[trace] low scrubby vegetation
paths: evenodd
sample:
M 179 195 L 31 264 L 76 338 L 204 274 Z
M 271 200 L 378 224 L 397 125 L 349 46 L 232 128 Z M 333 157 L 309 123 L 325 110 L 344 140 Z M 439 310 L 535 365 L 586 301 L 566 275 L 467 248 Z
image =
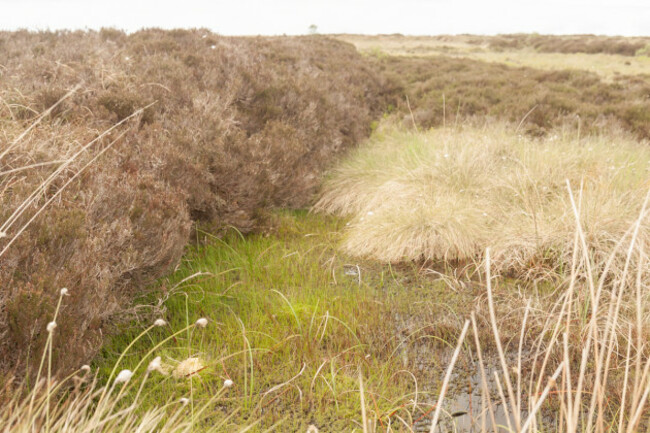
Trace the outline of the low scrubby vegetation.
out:
M 648 55 L 650 47 L 650 39 L 634 44 L 640 47 L 634 55 L 616 54 L 606 51 L 594 53 L 577 52 L 562 52 L 550 49 L 541 51 L 525 44 L 512 34 L 500 37 L 464 35 L 448 36 L 354 35 L 335 35 L 337 39 L 354 44 L 363 54 L 378 56 L 421 57 L 444 56 L 512 66 L 522 66 L 547 71 L 587 71 L 610 83 L 615 82 L 622 76 L 650 76 L 650 59 Z M 497 48 L 492 45 L 500 45 L 499 38 L 517 41 L 509 48 Z M 588 36 L 566 36 L 579 42 L 593 40 Z M 555 43 L 564 37 L 538 36 Z M 620 38 L 627 43 L 634 41 L 643 41 L 643 38 Z M 534 37 L 534 35 L 518 35 L 523 40 L 524 36 Z
M 268 208 L 306 206 L 319 182 L 318 174 L 333 157 L 369 134 L 372 120 L 381 112 L 383 92 L 380 78 L 350 45 L 320 37 L 290 38 L 224 38 L 203 30 L 183 31 L 146 30 L 129 35 L 111 29 L 98 32 L 0 33 L 0 84 L 2 225 L 0 283 L 0 348 L 2 369 L 23 364 L 43 346 L 45 318 L 60 287 L 71 287 L 72 298 L 65 308 L 69 319 L 59 330 L 67 347 L 55 350 L 55 367 L 75 368 L 99 349 L 102 335 L 108 331 L 114 318 L 142 287 L 168 272 L 178 261 L 194 225 L 217 227 L 233 226 L 244 232 L 252 230 Z
M 515 67 L 468 59 L 437 56 L 424 58 L 379 56 L 376 61 L 380 70 L 389 78 L 391 85 L 396 86 L 395 94 L 403 95 L 399 106 L 407 124 L 411 123 L 411 110 L 416 124 L 422 128 L 462 122 L 472 117 L 500 119 L 516 123 L 523 122 L 523 130 L 532 134 L 541 135 L 558 126 L 567 125 L 579 126 L 583 133 L 593 133 L 622 128 L 633 132 L 640 138 L 650 138 L 650 81 L 644 76 L 622 76 L 612 83 L 606 83 L 593 73 L 575 70 L 555 71 L 546 71 L 524 67 Z
M 539 53 L 588 54 L 606 54 L 628 56 L 643 55 L 646 49 L 650 44 L 650 37 L 632 37 L 589 35 L 552 35 L 530 34 L 505 34 L 492 36 L 463 34 L 459 35 L 407 36 L 399 34 L 381 35 L 365 35 L 341 34 L 335 36 L 340 39 L 365 44 L 373 43 L 379 48 L 394 48 L 400 45 L 410 47 L 423 52 L 428 48 L 436 47 L 440 50 L 452 51 L 456 49 L 473 50 L 508 51 L 528 50 Z
M 473 36 L 468 37 L 467 42 L 471 44 L 480 45 L 486 44 L 492 50 L 506 50 L 530 48 L 538 52 L 571 53 L 577 53 L 596 54 L 601 53 L 634 56 L 650 43 L 650 37 L 628 37 L 585 35 L 551 35 L 529 34 L 512 34 L 508 35 L 486 36 L 477 37 Z

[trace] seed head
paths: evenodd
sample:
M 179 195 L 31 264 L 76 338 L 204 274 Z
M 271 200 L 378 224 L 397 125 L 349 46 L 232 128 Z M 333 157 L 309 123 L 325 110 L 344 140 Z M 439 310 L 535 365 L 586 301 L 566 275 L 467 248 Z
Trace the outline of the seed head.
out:
M 204 328 L 207 326 L 208 322 L 209 321 L 205 318 L 200 318 L 194 323 L 198 326 L 202 328 Z
M 166 321 L 163 319 L 160 318 L 156 320 L 155 319 L 154 326 L 158 327 L 162 327 L 166 325 Z
M 68 289 L 66 288 L 62 288 L 60 291 L 60 295 L 63 296 L 69 295 L 68 294 Z
M 116 383 L 125 383 L 129 381 L 133 375 L 133 374 L 134 373 L 127 369 L 121 371 L 118 375 L 115 380 Z
M 159 356 L 155 358 L 149 363 L 148 370 L 149 371 L 160 371 L 162 368 L 161 361 L 161 357 Z
M 52 333 L 57 326 L 56 322 L 52 321 L 47 324 L 46 329 L 48 333 Z
M 192 375 L 197 373 L 205 368 L 205 366 L 200 358 L 196 357 L 190 357 L 179 363 L 173 372 L 173 376 L 176 378 L 188 377 Z
M 234 382 L 230 379 L 226 379 L 223 384 L 223 385 L 225 388 L 229 388 L 233 386 L 234 384 Z
M 80 368 L 80 370 L 85 372 L 89 372 L 91 369 L 89 365 L 82 365 Z

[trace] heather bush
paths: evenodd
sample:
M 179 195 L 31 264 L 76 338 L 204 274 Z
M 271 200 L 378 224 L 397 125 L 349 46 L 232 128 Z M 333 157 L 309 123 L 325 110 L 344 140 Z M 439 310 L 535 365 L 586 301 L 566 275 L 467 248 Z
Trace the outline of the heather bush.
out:
M 647 115 L 650 111 L 650 81 L 644 76 L 619 76 L 611 83 L 605 82 L 593 73 L 575 70 L 547 71 L 524 67 L 515 67 L 467 59 L 442 56 L 434 56 L 425 58 L 403 57 L 388 57 L 375 59 L 378 67 L 394 85 L 396 94 L 408 95 L 412 117 L 404 96 L 400 103 L 401 113 L 406 116 L 405 122 L 411 125 L 413 120 L 422 128 L 465 121 L 468 117 L 482 117 L 496 118 L 516 123 L 522 122 L 522 130 L 535 135 L 541 135 L 558 126 L 567 125 L 577 128 L 579 124 L 583 132 L 599 133 L 612 128 L 631 131 L 641 138 L 650 138 Z
M 195 223 L 215 228 L 233 226 L 244 232 L 255 228 L 267 209 L 278 206 L 295 207 L 308 203 L 318 184 L 318 174 L 334 156 L 369 134 L 371 122 L 385 104 L 381 79 L 350 45 L 320 37 L 285 38 L 224 38 L 203 30 L 147 30 L 128 35 L 108 28 L 97 32 L 28 32 L 0 33 L 0 101 L 0 173 L 0 221 L 7 236 L 0 240 L 0 349 L 2 369 L 21 367 L 40 352 L 44 340 L 45 318 L 60 287 L 75 288 L 64 313 L 69 318 L 59 331 L 66 348 L 54 354 L 55 367 L 75 368 L 95 353 L 102 338 L 140 289 L 167 272 L 178 261 Z M 40 120 L 37 114 L 58 102 L 57 106 Z M 46 202 L 47 206 L 32 222 L 28 222 Z M 17 209 L 25 209 L 17 218 L 8 220 Z M 33 199 L 21 207 L 34 191 Z M 133 111 L 145 109 L 133 118 Z
M 632 37 L 581 35 L 550 35 L 528 34 L 510 34 L 503 35 L 480 37 L 475 37 L 472 43 L 486 43 L 491 49 L 500 50 L 506 50 L 532 48 L 539 52 L 574 53 L 582 53 L 593 54 L 600 53 L 633 56 L 648 43 L 648 37 Z

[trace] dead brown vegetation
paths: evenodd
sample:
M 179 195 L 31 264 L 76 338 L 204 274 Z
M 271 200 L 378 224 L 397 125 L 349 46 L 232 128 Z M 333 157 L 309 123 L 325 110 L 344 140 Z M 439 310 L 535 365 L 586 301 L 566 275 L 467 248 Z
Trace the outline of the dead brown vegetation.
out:
M 7 236 L 0 240 L 2 250 L 49 198 L 55 198 L 0 257 L 0 338 L 1 368 L 17 367 L 40 356 L 47 321 L 59 288 L 68 286 L 71 296 L 66 302 L 57 336 L 64 341 L 55 357 L 55 365 L 73 369 L 94 354 L 115 315 L 136 295 L 136 291 L 168 271 L 179 259 L 194 223 L 217 227 L 231 225 L 245 232 L 254 228 L 264 210 L 276 206 L 295 207 L 307 204 L 318 183 L 318 174 L 336 154 L 369 134 L 371 121 L 383 105 L 382 82 L 351 45 L 320 37 L 276 38 L 224 38 L 203 30 L 179 31 L 148 30 L 129 35 L 110 29 L 97 32 L 0 33 L 0 152 L 17 143 L 0 161 L 0 215 L 4 223 L 35 189 L 38 197 L 14 223 L 5 228 Z M 23 138 L 17 139 L 35 120 L 38 113 L 55 103 L 77 85 L 79 89 L 61 103 Z M 123 119 L 127 121 L 92 144 L 72 161 L 73 154 Z M 113 147 L 82 172 L 84 165 L 113 142 Z M 136 110 L 148 107 L 135 119 L 127 119 Z M 49 181 L 47 177 L 63 166 L 61 172 Z

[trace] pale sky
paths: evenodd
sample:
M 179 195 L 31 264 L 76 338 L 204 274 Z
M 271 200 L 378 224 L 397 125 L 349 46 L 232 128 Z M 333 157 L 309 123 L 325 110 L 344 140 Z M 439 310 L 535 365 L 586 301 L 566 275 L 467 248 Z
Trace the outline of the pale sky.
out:
M 181 1 L 161 0 L 0 0 L 0 30 L 12 30 L 20 28 L 37 29 L 76 29 L 112 27 L 133 31 L 146 27 L 175 28 L 205 27 L 223 35 L 246 35 L 305 34 L 311 24 L 317 25 L 319 33 L 400 33 L 410 35 L 456 34 L 461 33 L 488 34 L 523 32 L 529 33 L 562 34 L 588 33 L 616 35 L 650 35 L 650 0 L 404 0 L 400 1 L 372 0 L 185 0 Z

